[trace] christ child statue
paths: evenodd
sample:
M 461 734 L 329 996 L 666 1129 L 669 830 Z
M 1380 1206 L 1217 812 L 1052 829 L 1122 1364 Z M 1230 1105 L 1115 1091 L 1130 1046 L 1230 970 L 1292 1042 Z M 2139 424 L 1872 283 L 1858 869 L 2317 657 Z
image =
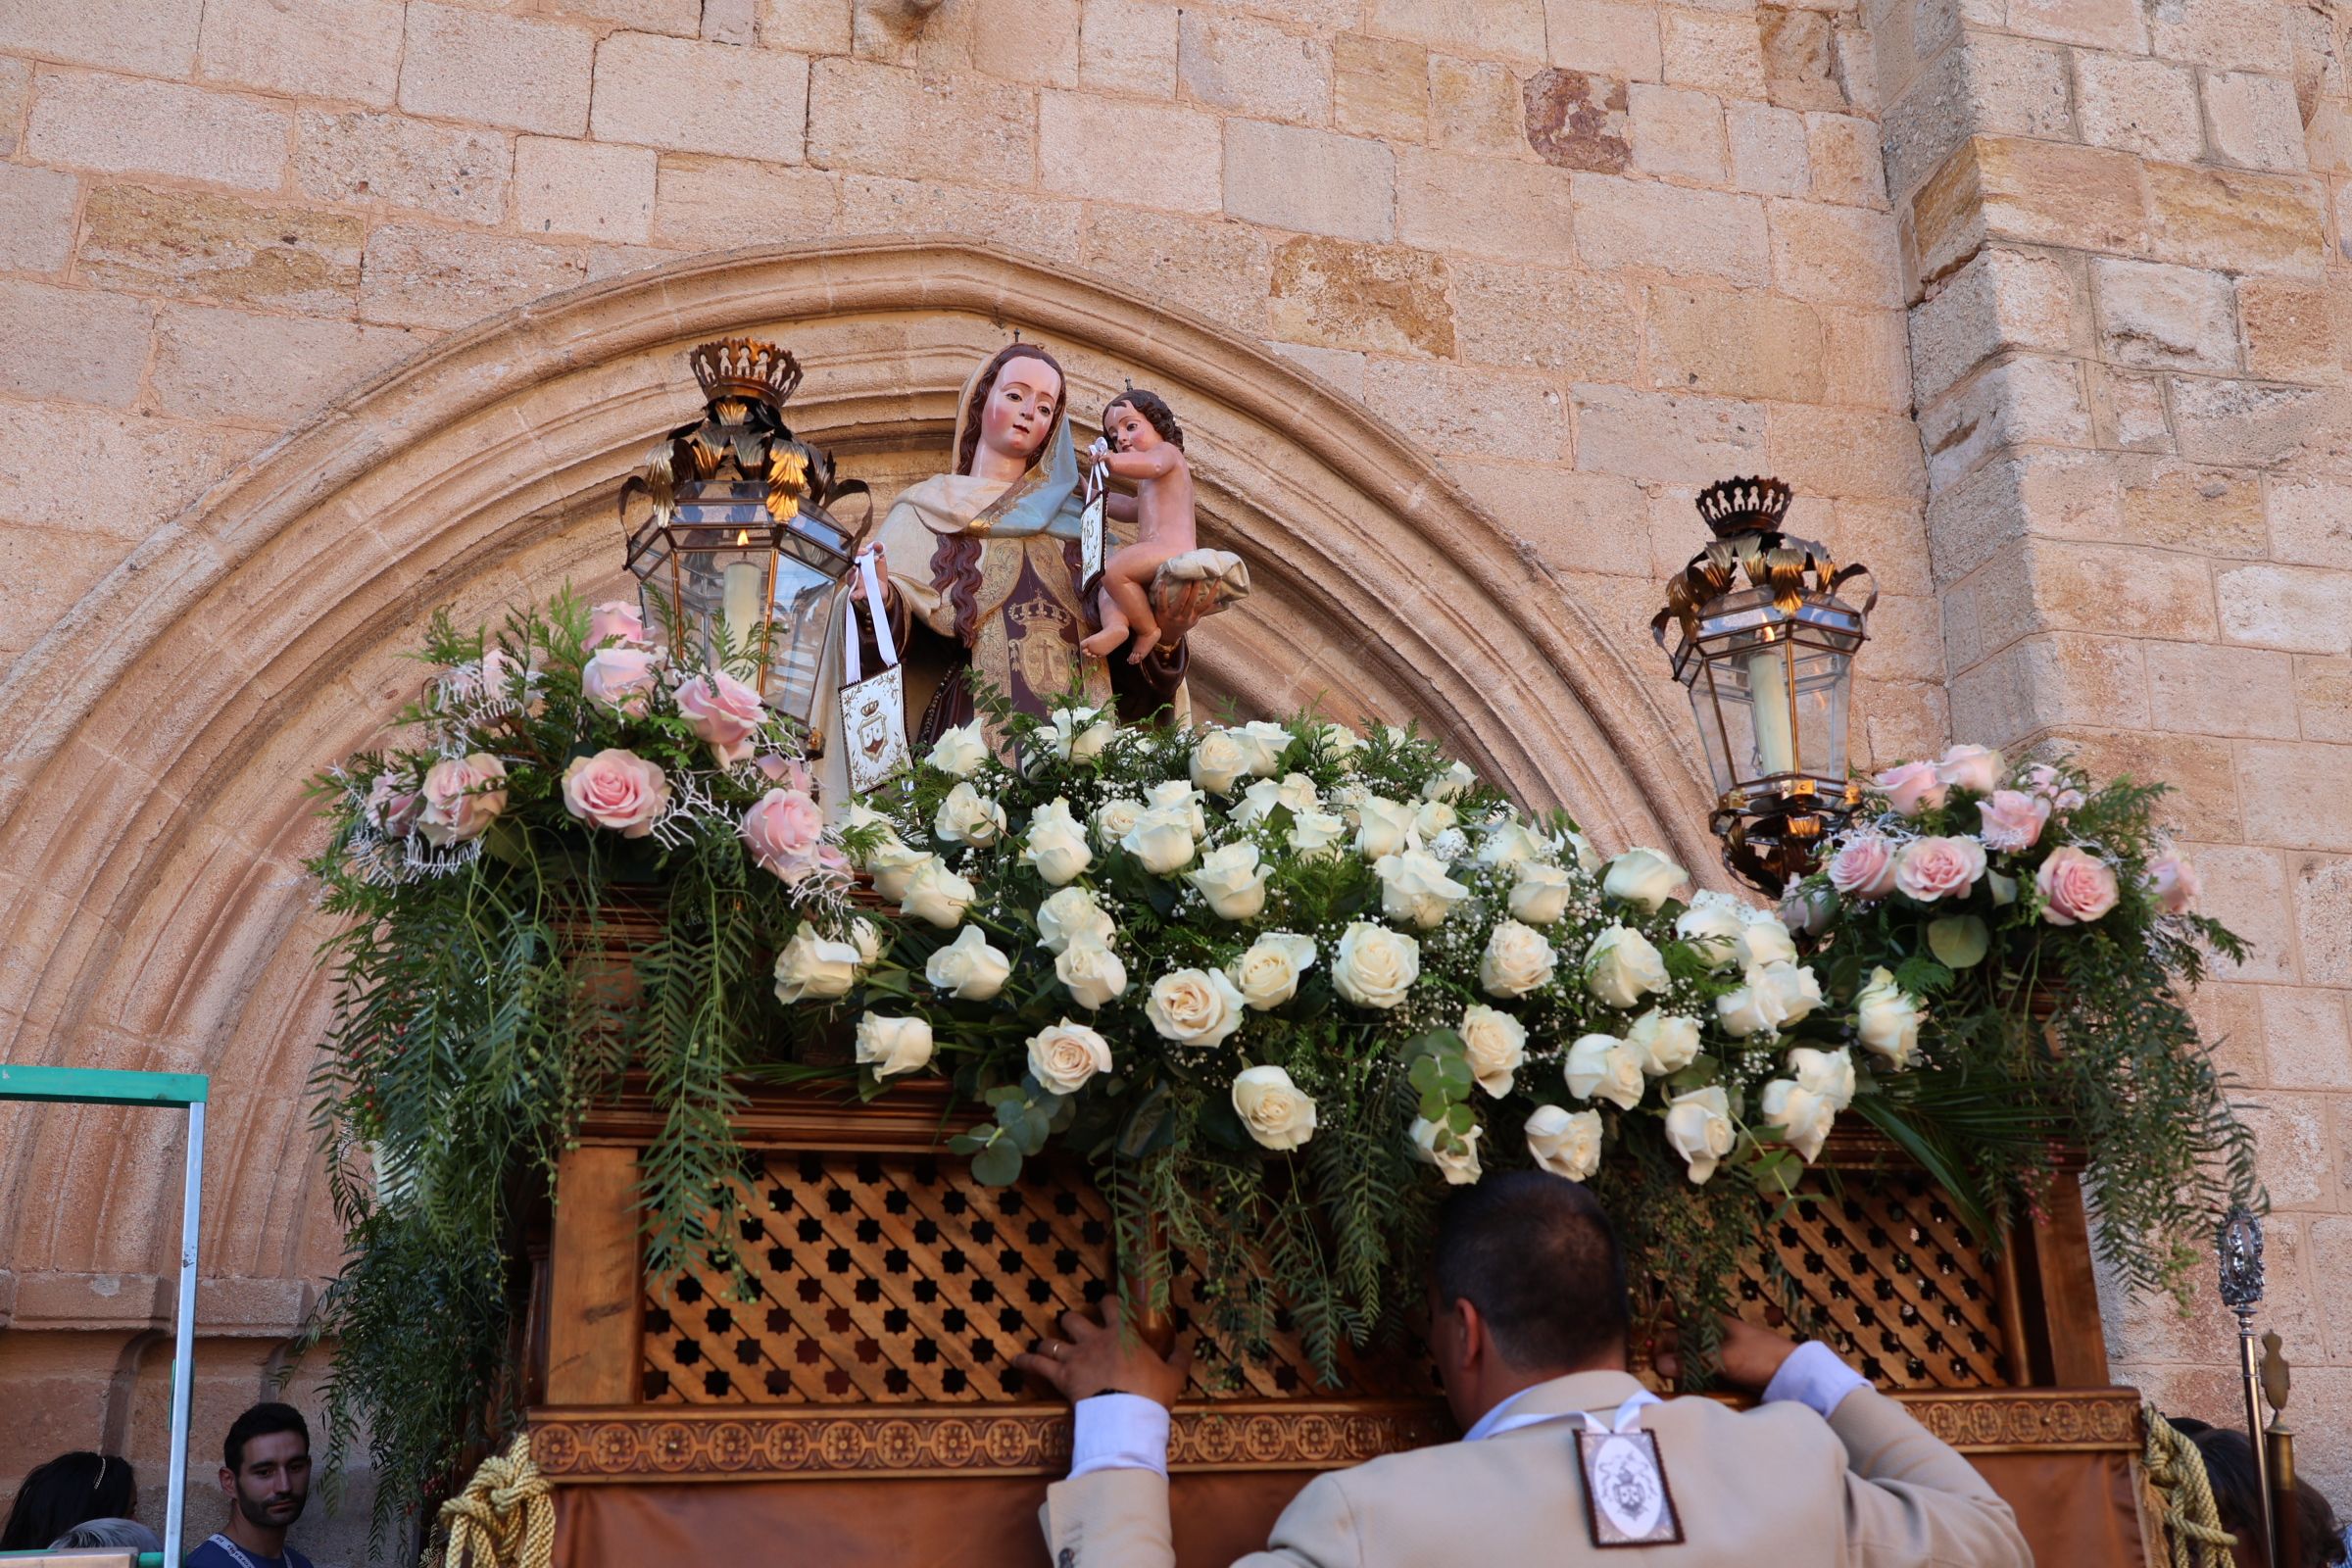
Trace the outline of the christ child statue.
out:
M 1128 662 L 1141 664 L 1158 644 L 1161 629 L 1151 603 L 1150 587 L 1162 564 L 1197 548 L 1193 480 L 1183 449 L 1184 435 L 1166 401 L 1149 390 L 1129 389 L 1106 406 L 1102 421 L 1103 436 L 1093 453 L 1109 473 L 1136 483 L 1137 541 L 1113 552 L 1103 565 L 1099 601 L 1102 628 L 1084 638 L 1080 646 L 1089 657 L 1104 658 L 1131 641 Z

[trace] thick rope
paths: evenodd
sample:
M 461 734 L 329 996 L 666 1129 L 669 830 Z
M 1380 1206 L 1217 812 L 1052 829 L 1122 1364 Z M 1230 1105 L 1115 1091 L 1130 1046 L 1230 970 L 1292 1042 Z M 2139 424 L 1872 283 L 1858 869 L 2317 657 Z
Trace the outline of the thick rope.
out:
M 2144 1408 L 2145 1440 L 2143 1461 L 2149 1483 L 2158 1493 L 2162 1505 L 2162 1520 L 2170 1547 L 2172 1568 L 2229 1568 L 2236 1537 L 2222 1528 L 2203 1458 L 2189 1438 L 2176 1430 L 2152 1405 Z
M 552 1568 L 555 1517 L 551 1486 L 532 1460 L 528 1432 L 518 1435 L 506 1454 L 487 1457 L 460 1494 L 442 1505 L 439 1519 L 448 1539 L 441 1568 Z

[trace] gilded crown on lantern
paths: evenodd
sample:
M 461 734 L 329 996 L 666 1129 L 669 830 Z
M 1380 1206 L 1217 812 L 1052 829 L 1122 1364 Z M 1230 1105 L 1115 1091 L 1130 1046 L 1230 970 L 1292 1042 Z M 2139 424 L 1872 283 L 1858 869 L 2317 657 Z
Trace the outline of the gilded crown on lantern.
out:
M 1742 533 L 1778 532 L 1792 501 L 1790 488 L 1778 478 L 1757 477 L 1735 477 L 1711 484 L 1697 496 L 1695 505 L 1703 519 L 1718 538 L 1730 538 Z
M 743 338 L 728 338 L 696 346 L 689 354 L 690 364 L 708 402 L 732 397 L 755 399 L 779 409 L 798 387 L 804 373 L 794 355 L 772 343 Z

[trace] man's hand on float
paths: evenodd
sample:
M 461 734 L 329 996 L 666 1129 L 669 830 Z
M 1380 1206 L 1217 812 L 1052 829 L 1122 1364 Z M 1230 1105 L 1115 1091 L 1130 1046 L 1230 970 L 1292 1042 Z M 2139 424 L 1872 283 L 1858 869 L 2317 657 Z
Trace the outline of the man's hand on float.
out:
M 1760 1394 L 1798 1345 L 1775 1330 L 1725 1314 L 1718 1319 L 1722 1335 L 1719 1345 L 1704 1359 L 1728 1387 L 1744 1392 Z M 1668 1312 L 1651 1343 L 1651 1360 L 1661 1380 L 1671 1387 L 1681 1383 L 1682 1353 L 1680 1326 Z
M 1074 1309 L 1061 1315 L 1060 1327 L 1063 1338 L 1041 1341 L 1038 1349 L 1017 1355 L 1013 1364 L 1025 1374 L 1044 1380 L 1073 1402 L 1108 1392 L 1136 1395 L 1172 1408 L 1186 1386 L 1193 1358 L 1190 1344 L 1180 1344 L 1173 1358 L 1161 1358 L 1124 1322 L 1108 1327 Z

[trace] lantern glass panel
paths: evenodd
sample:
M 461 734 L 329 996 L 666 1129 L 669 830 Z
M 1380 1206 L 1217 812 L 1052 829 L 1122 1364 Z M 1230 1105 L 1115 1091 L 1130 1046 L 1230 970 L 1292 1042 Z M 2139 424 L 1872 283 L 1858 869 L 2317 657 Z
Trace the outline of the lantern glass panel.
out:
M 768 663 L 764 694 L 772 707 L 814 726 L 817 688 L 829 645 L 841 621 L 836 578 L 788 555 L 776 558 L 772 612 L 768 631 Z
M 1773 779 L 1809 778 L 1832 787 L 1842 786 L 1846 739 L 1851 646 L 1859 640 L 1843 630 L 1785 620 L 1769 610 L 1731 616 L 1732 627 L 1710 616 L 1697 655 L 1687 665 L 1693 710 L 1718 795 L 1737 790 L 1787 793 L 1767 787 Z

